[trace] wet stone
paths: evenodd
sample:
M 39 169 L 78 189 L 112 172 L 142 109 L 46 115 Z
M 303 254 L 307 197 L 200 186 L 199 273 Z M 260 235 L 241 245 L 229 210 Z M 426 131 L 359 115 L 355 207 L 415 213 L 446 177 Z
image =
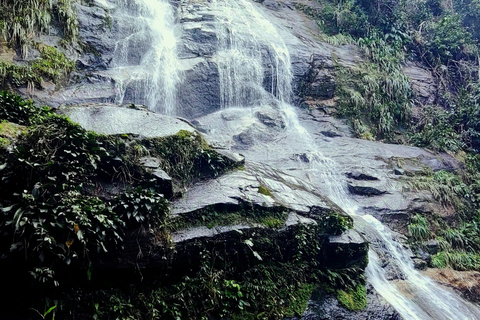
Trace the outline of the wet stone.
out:
M 415 258 L 413 259 L 414 267 L 415 269 L 422 270 L 426 270 L 427 266 L 427 262 L 424 260 L 419 258 Z
M 160 166 L 160 162 L 158 158 L 152 157 L 144 157 L 140 159 L 140 163 L 143 167 L 150 168 L 159 168 Z
M 352 181 L 348 181 L 348 190 L 353 194 L 364 196 L 376 196 L 385 194 L 387 191 L 383 189 L 383 186 L 378 186 L 377 184 L 367 183 L 369 182 L 359 181 L 354 180 Z
M 238 165 L 241 165 L 245 163 L 245 157 L 241 154 L 235 153 L 228 150 L 220 149 L 215 149 L 216 152 L 234 162 Z
M 348 177 L 355 180 L 370 181 L 379 180 L 379 179 L 370 173 L 363 172 L 357 171 L 354 171 L 346 173 L 347 177 Z

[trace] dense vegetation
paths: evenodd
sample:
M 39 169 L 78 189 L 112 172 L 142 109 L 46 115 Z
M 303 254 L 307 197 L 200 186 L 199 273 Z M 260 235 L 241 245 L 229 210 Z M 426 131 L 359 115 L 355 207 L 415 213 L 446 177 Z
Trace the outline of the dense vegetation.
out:
M 167 201 L 163 195 L 165 187 L 138 163 L 138 158 L 147 155 L 156 156 L 161 160 L 162 166 L 178 184 L 182 185 L 199 178 L 218 174 L 233 165 L 208 147 L 200 136 L 185 132 L 166 138 L 135 140 L 127 136 L 109 137 L 86 131 L 66 118 L 52 113 L 50 109 L 35 107 L 32 102 L 2 91 L 0 98 L 0 169 L 2 176 L 0 183 L 0 238 L 1 272 L 7 286 L 13 279 L 12 288 L 23 288 L 31 282 L 43 289 L 72 284 L 72 279 L 77 278 L 74 282 L 90 279 L 92 271 L 91 256 L 122 247 L 126 230 L 140 226 L 148 230 L 154 227 L 158 230 L 166 229 Z
M 350 0 L 345 1 L 329 0 L 319 0 L 321 9 L 299 6 L 317 20 L 326 41 L 337 43 L 355 43 L 363 49 L 368 59 L 358 70 L 353 78 L 344 76 L 341 69 L 338 73 L 339 87 L 337 93 L 339 97 L 338 116 L 349 118 L 358 136 L 395 142 L 399 142 L 398 135 L 404 135 L 401 141 L 442 151 L 475 150 L 479 149 L 478 96 L 478 62 L 479 20 L 480 4 L 476 1 L 454 1 L 449 5 L 438 0 L 418 1 L 405 0 L 401 1 L 378 0 L 374 1 Z M 403 65 L 408 61 L 420 63 L 432 72 L 438 85 L 438 95 L 434 105 L 428 106 L 419 105 L 402 70 Z M 412 107 L 420 107 L 420 114 L 412 114 Z
M 0 88 L 4 88 L 8 85 L 27 86 L 30 91 L 36 88 L 41 88 L 44 81 L 52 81 L 57 84 L 61 84 L 66 81 L 67 76 L 75 67 L 74 62 L 70 60 L 59 50 L 62 46 L 71 45 L 78 41 L 78 24 L 71 0 L 61 0 L 53 2 L 49 0 L 41 0 L 37 1 L 29 0 L 22 1 L 10 0 L 0 1 L 0 53 L 7 47 L 19 52 L 19 57 L 27 60 L 29 53 L 36 50 L 41 57 L 21 63 L 0 61 Z M 57 44 L 57 48 L 40 43 L 37 36 L 41 33 L 48 33 L 51 26 L 57 24 L 61 32 L 62 40 Z
M 20 1 L 12 0 L 4 0 L 0 2 L 0 27 L 3 38 L 8 42 L 11 47 L 20 49 L 23 55 L 27 55 L 35 34 L 49 29 L 52 21 L 53 20 L 60 24 L 63 35 L 64 41 L 74 42 L 78 40 L 78 24 L 72 4 L 72 0 L 60 0 L 56 1 L 46 0 L 24 0 Z

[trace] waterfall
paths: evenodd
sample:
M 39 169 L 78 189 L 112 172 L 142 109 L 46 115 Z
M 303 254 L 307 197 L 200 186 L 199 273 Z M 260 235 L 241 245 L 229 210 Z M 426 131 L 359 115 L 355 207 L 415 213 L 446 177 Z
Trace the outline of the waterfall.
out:
M 272 24 L 256 9 L 254 4 L 247 0 L 215 0 L 212 9 L 216 21 L 215 26 L 218 39 L 218 48 L 215 58 L 218 67 L 220 80 L 220 98 L 222 107 L 242 107 L 260 105 L 267 102 L 271 97 L 275 97 L 279 100 L 289 102 L 292 90 L 291 85 L 290 55 L 283 41 Z M 266 71 L 270 73 L 267 78 L 265 75 Z
M 123 0 L 115 15 L 117 24 L 123 37 L 116 42 L 114 56 L 111 63 L 109 71 L 114 74 L 116 89 L 115 103 L 120 104 L 130 102 L 146 105 L 151 110 L 165 114 L 175 115 L 177 88 L 180 81 L 179 64 L 176 51 L 177 42 L 175 34 L 174 15 L 174 8 L 165 0 L 135 0 L 129 1 Z
M 368 280 L 379 294 L 393 306 L 404 319 L 436 320 L 459 319 L 480 319 L 480 309 L 415 270 L 408 251 L 399 243 L 395 242 L 391 231 L 372 216 L 363 214 L 348 193 L 346 186 L 346 180 L 334 161 L 323 155 L 310 134 L 301 124 L 294 107 L 289 104 L 292 77 L 288 50 L 272 23 L 256 9 L 256 5 L 246 0 L 216 0 L 212 8 L 215 17 L 218 42 L 218 51 L 215 58 L 218 65 L 221 89 L 221 100 L 223 108 L 244 108 L 272 104 L 282 112 L 286 126 L 284 136 L 278 139 L 289 139 L 293 150 L 303 149 L 308 159 L 309 167 L 305 175 L 309 182 L 319 189 L 335 203 L 354 218 L 356 231 L 366 236 L 370 243 L 369 264 L 366 271 Z M 385 257 L 390 263 L 396 267 L 401 281 L 390 281 L 382 265 L 381 256 Z M 275 162 L 268 153 L 268 146 L 263 145 L 247 152 L 267 153 L 266 161 Z M 265 74 L 269 74 L 271 79 L 266 79 Z M 275 154 L 278 158 L 283 155 Z

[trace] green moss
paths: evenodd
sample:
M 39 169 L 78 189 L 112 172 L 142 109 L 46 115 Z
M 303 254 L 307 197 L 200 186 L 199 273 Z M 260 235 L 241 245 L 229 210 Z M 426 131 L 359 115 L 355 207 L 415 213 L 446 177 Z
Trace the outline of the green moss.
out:
M 185 130 L 181 130 L 176 134 L 171 136 L 159 138 L 154 138 L 142 140 L 142 144 L 150 151 L 150 155 L 157 157 L 162 160 L 162 168 L 173 178 L 180 184 L 187 185 L 199 179 L 218 176 L 226 171 L 234 168 L 238 163 L 227 158 L 210 148 L 206 142 L 199 133 Z
M 0 122 L 0 135 L 2 136 L 11 137 L 15 137 L 24 132 L 25 132 L 26 128 L 10 122 L 5 121 L 1 121 L 3 122 Z
M 273 197 L 273 196 L 269 189 L 263 186 L 260 186 L 258 189 L 258 193 L 263 194 L 263 195 Z
M 20 134 L 25 132 L 26 128 L 22 126 L 14 124 L 15 123 L 8 122 L 4 120 L 4 121 L 0 122 L 0 148 L 5 148 L 11 144 L 11 140 L 16 139 Z
M 75 62 L 66 58 L 66 56 L 56 48 L 42 44 L 38 44 L 37 47 L 41 54 L 41 59 L 35 60 L 31 65 L 33 71 L 41 77 L 54 80 L 56 82 L 67 76 L 73 70 L 75 66 Z
M 192 138 L 192 133 L 189 131 L 185 130 L 181 130 L 175 135 L 178 136 L 180 138 L 186 139 L 187 138 Z
M 10 140 L 6 138 L 2 137 L 0 137 L 0 148 L 5 148 L 11 144 Z
M 204 226 L 205 225 L 211 228 L 217 226 L 229 226 L 237 224 L 255 225 L 260 224 L 276 229 L 280 228 L 284 225 L 288 215 L 284 208 L 280 207 L 267 208 L 259 207 L 253 207 L 246 203 L 239 206 L 234 212 L 232 208 L 209 208 L 192 213 L 189 213 L 187 217 L 179 216 L 168 222 L 171 231 L 175 231 L 192 227 Z
M 263 219 L 262 218 L 262 223 L 268 227 L 270 228 L 277 229 L 281 228 L 285 223 L 285 220 L 283 220 L 273 217 L 267 217 Z
M 353 311 L 358 310 L 362 310 L 366 308 L 367 304 L 367 297 L 365 285 L 359 284 L 353 289 L 347 290 L 337 290 L 336 295 L 339 302 L 346 308 Z
M 313 291 L 317 288 L 317 285 L 310 283 L 305 283 L 300 286 L 295 293 L 295 297 L 292 300 L 292 302 L 288 309 L 287 313 L 290 317 L 296 315 L 301 316 L 307 308 L 308 302 L 311 296 Z

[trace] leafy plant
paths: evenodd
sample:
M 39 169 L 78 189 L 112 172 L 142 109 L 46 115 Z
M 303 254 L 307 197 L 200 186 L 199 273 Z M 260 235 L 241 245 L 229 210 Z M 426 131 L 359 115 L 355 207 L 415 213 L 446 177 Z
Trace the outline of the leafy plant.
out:
M 48 29 L 52 19 L 52 16 L 56 15 L 64 33 L 65 38 L 73 42 L 78 41 L 78 24 L 71 0 L 61 0 L 54 2 L 47 0 L 25 0 L 21 1 L 11 0 L 0 1 L 0 11 L 1 31 L 4 39 L 14 48 L 19 48 L 23 55 L 27 55 L 29 47 L 32 44 L 33 36 L 38 33 Z
M 407 227 L 408 232 L 410 237 L 415 241 L 422 241 L 427 240 L 430 238 L 431 234 L 429 223 L 425 217 L 417 214 L 411 218 L 410 224 Z
M 27 87 L 31 92 L 35 87 L 40 88 L 44 80 L 51 80 L 57 83 L 61 83 L 69 74 L 74 69 L 75 65 L 74 61 L 67 59 L 65 55 L 53 47 L 37 44 L 36 46 L 39 50 L 41 54 L 40 59 L 33 60 L 26 65 L 17 65 L 0 61 L 0 81 L 3 83 L 10 81 L 17 86 L 27 85 Z

